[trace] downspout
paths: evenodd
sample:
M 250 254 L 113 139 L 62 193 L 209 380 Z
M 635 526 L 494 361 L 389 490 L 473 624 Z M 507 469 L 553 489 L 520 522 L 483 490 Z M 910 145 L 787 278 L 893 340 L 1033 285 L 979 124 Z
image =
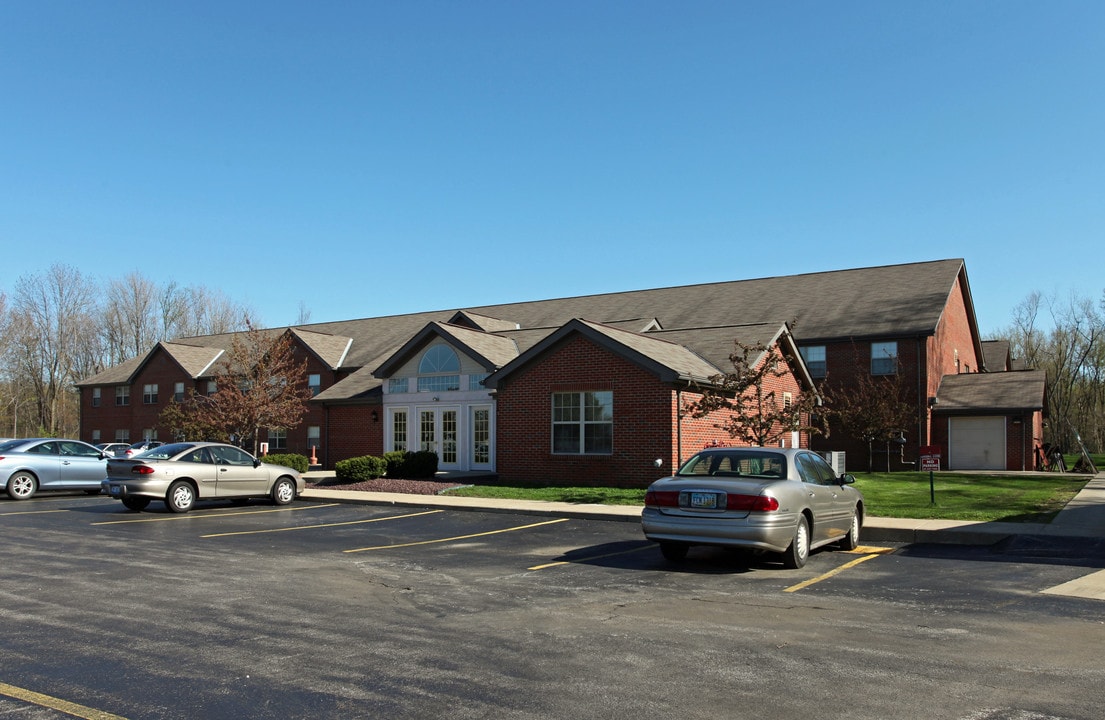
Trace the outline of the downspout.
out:
M 681 467 L 682 463 L 682 435 L 681 431 L 682 415 L 681 406 L 682 408 L 681 392 L 681 388 L 677 388 L 676 400 L 677 398 L 676 414 L 677 428 L 676 426 L 677 456 L 676 468 Z

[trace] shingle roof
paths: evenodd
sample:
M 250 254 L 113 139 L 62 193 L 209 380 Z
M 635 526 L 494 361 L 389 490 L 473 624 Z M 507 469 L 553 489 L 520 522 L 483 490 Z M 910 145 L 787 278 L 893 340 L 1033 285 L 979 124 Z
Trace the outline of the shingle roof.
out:
M 938 402 L 933 411 L 941 413 L 968 413 L 973 411 L 1003 413 L 1038 410 L 1044 407 L 1046 389 L 1046 372 L 1038 370 L 983 373 L 970 373 L 947 375 L 942 379 L 937 395 Z

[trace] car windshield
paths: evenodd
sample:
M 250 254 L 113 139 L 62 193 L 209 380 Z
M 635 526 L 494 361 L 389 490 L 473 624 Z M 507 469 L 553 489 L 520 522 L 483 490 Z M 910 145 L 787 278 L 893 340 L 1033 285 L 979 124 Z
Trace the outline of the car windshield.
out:
M 195 443 L 175 443 L 171 444 L 163 445 L 142 452 L 134 456 L 135 459 L 156 459 L 163 460 L 172 458 L 194 447 Z
M 679 469 L 678 476 L 747 476 L 763 478 L 782 478 L 787 476 L 785 456 L 775 452 L 743 450 L 745 451 L 700 453 L 694 456 Z

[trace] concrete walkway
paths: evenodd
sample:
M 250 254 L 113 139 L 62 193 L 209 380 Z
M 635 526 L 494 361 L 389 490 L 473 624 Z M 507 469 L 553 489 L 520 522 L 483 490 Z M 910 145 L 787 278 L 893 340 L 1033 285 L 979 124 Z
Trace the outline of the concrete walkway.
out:
M 867 542 L 934 543 L 980 545 L 991 545 L 1015 536 L 1051 536 L 1055 537 L 1105 539 L 1105 473 L 1100 473 L 1049 523 L 1016 523 L 886 518 L 870 516 L 865 519 L 862 538 Z M 383 505 L 426 507 L 608 520 L 639 523 L 642 507 L 513 500 L 351 491 L 310 487 L 301 497 L 306 500 Z M 305 477 L 310 481 L 333 476 L 332 472 L 306 472 Z

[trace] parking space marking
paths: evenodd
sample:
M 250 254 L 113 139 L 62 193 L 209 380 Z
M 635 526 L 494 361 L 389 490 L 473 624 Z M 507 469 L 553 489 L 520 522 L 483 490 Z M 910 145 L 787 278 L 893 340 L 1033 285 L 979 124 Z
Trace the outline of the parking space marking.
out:
M 33 704 L 87 720 L 127 720 L 120 716 L 90 708 L 74 703 L 0 682 L 0 694 L 21 701 Z
M 188 513 L 151 517 L 136 518 L 132 519 L 94 522 L 90 524 L 95 526 L 136 523 L 142 523 L 185 520 L 215 519 L 236 516 L 261 514 L 277 512 L 286 512 L 338 506 L 341 503 L 330 503 L 328 504 L 315 504 L 296 507 L 284 507 L 275 509 L 231 512 L 221 512 L 215 511 L 205 514 Z
M 575 564 L 579 564 L 606 558 L 638 552 L 656 547 L 654 543 L 650 542 L 642 546 L 626 550 L 584 557 L 569 560 L 557 561 L 534 566 L 527 568 L 528 571 L 537 571 L 560 566 Z
M 293 531 L 363 524 L 402 519 L 445 512 L 438 509 L 420 512 L 394 516 L 348 521 L 291 527 L 275 528 L 207 534 L 199 536 L 203 538 L 209 538 Z
M 894 548 L 857 547 L 854 551 L 848 551 L 854 554 L 865 551 L 867 553 L 836 568 L 813 578 L 807 580 L 785 589 L 784 592 L 794 592 L 798 591 L 827 579 L 855 566 L 884 554 L 892 553 Z
M 56 509 L 52 510 L 37 510 L 15 511 L 7 511 L 0 513 L 0 516 L 15 515 L 44 514 L 71 512 L 67 509 Z
M 564 522 L 571 518 L 561 518 L 552 520 L 520 526 L 454 537 L 406 543 L 343 550 L 343 553 L 353 553 L 409 547 L 416 546 L 451 542 L 473 538 L 505 533 Z

